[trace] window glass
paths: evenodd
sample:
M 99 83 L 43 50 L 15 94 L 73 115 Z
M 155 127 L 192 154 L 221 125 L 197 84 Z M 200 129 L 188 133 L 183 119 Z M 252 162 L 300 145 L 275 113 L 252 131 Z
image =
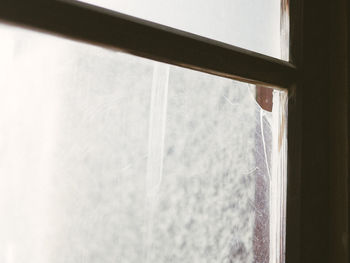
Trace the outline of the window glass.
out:
M 192 0 L 175 0 L 171 1 L 157 0 L 150 0 L 146 1 L 138 0 L 81 0 L 84 2 L 96 5 L 158 23 L 189 32 L 247 49 L 274 57 L 288 60 L 288 44 L 288 38 L 286 32 L 288 28 L 288 15 L 287 11 L 286 0 L 226 0 L 214 1 Z M 281 5 L 284 6 L 281 10 Z
M 286 91 L 261 87 L 157 62 L 106 49 L 1 24 L 0 61 L 0 196 L 0 262 L 53 263 L 144 262 L 153 263 L 174 262 L 178 263 L 207 262 L 282 262 L 284 254 L 285 165 L 286 155 Z

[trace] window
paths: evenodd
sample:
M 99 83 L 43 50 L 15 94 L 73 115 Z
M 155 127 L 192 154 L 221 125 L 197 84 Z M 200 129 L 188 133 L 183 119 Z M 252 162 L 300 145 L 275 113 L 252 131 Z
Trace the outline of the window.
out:
M 195 262 L 284 262 L 287 126 L 287 92 L 296 82 L 296 69 L 292 64 L 248 51 L 88 5 L 71 2 L 49 1 L 28 1 L 16 3 L 1 3 L 1 62 L 2 72 L 6 72 L 1 79 L 2 106 L 1 135 L 3 143 L 1 171 L 2 177 L 2 209 L 9 212 L 2 220 L 3 244 L 0 256 L 4 262 L 23 262 L 29 258 L 34 262 Z

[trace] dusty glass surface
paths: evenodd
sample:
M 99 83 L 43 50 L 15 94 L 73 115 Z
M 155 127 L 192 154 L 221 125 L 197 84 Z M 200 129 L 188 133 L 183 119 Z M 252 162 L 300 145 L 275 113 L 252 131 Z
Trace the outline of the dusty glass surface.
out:
M 216 40 L 264 54 L 278 58 L 288 60 L 288 40 L 288 32 L 289 24 L 288 7 L 286 7 L 286 0 L 226 0 L 214 1 L 192 0 L 174 0 L 170 1 L 158 0 L 150 0 L 146 1 L 138 0 L 80 0 L 83 2 L 95 5 L 147 20 Z M 281 4 L 285 7 L 281 9 Z
M 142 262 L 155 263 L 172 262 L 177 263 L 210 262 L 283 262 L 284 250 L 284 233 L 286 134 L 286 92 L 279 90 L 272 90 L 270 100 L 271 111 L 261 109 L 255 98 L 260 90 L 266 88 L 164 64 L 109 50 L 5 25 L 0 26 L 0 149 L 0 263 L 103 263 L 110 262 L 131 263 Z

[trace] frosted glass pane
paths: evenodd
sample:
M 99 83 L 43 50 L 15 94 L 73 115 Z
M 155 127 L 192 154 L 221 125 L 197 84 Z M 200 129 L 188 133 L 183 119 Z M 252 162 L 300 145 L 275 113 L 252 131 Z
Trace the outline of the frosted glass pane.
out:
M 288 7 L 285 7 L 287 1 L 283 0 L 223 0 L 215 1 L 193 0 L 174 0 L 170 1 L 158 0 L 80 0 L 80 1 L 106 8 L 126 14 L 175 28 L 209 38 L 230 44 L 264 54 L 271 56 L 288 60 L 288 30 L 289 26 Z
M 285 162 L 286 158 L 285 118 L 286 92 L 274 90 L 148 60 L 126 54 L 10 26 L 0 25 L 0 135 L 0 263 L 101 263 L 116 262 L 125 263 L 262 262 L 283 262 L 284 254 Z M 259 100 L 264 101 L 267 111 L 260 107 Z

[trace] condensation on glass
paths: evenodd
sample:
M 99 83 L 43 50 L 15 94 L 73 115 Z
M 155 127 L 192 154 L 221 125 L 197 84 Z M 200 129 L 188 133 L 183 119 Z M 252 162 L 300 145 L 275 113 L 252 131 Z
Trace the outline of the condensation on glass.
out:
M 7 263 L 116 263 L 144 263 L 242 262 L 276 263 L 284 261 L 286 170 L 286 118 L 287 96 L 286 91 L 261 87 L 144 59 L 118 52 L 1 24 L 0 61 L 0 220 L 0 262 Z M 270 92 L 270 110 L 265 110 L 256 102 L 257 90 Z
M 288 60 L 289 25 L 288 0 L 224 0 L 214 1 L 192 0 L 173 0 L 169 1 L 159 0 L 150 0 L 146 1 L 138 0 L 80 0 L 80 1 L 106 8 L 185 31 L 209 38 L 281 59 Z

